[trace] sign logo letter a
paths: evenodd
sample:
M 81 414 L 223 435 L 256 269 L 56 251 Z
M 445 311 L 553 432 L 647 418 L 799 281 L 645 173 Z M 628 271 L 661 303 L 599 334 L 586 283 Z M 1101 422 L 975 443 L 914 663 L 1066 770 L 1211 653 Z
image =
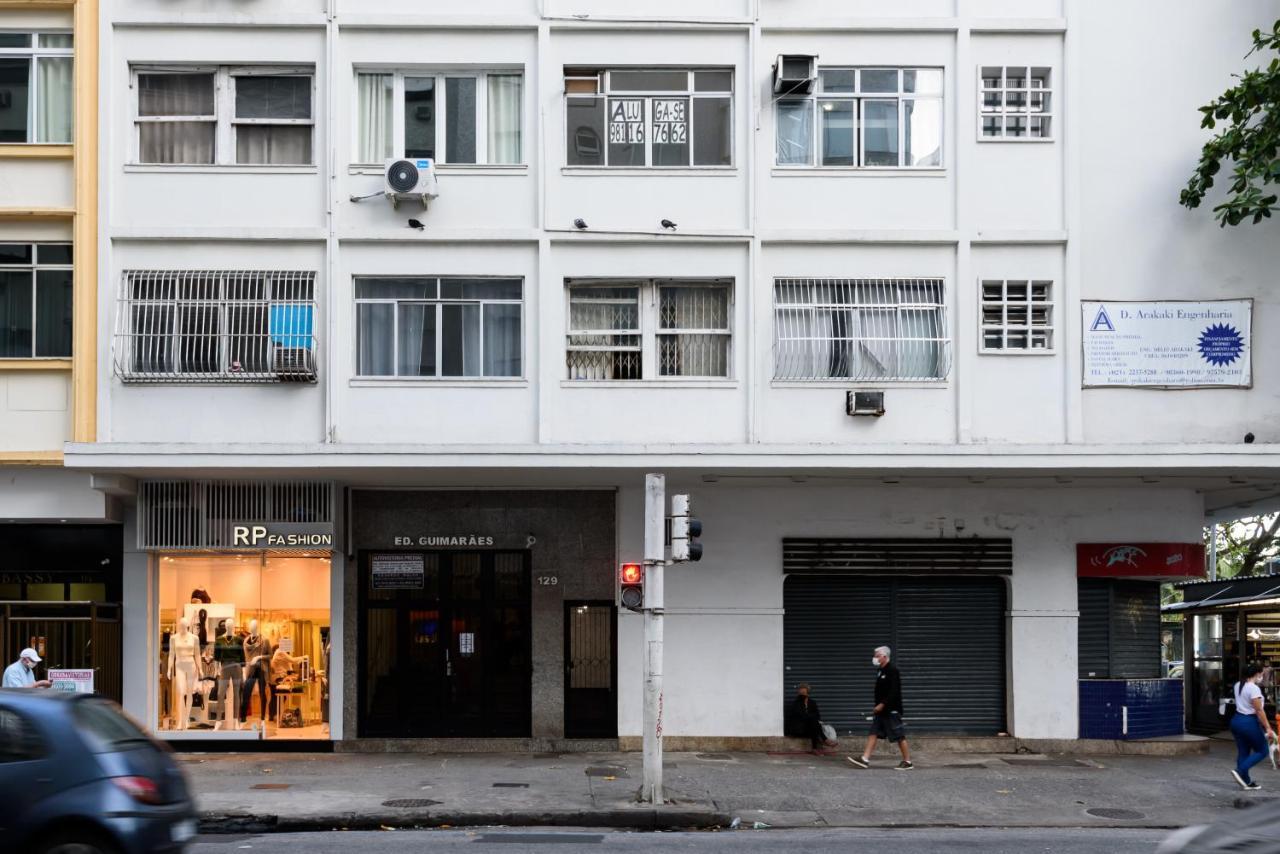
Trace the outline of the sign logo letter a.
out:
M 1100 306 L 1090 327 L 1090 331 L 1094 332 L 1103 330 L 1113 332 L 1116 330 L 1104 306 Z

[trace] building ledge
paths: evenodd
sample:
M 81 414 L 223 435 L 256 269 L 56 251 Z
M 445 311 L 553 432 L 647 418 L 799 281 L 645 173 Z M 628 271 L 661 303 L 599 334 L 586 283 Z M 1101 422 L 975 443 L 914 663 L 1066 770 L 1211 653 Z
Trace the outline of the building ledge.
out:
M 63 462 L 63 452 L 54 450 L 50 451 L 6 451 L 0 450 L 0 466 L 61 466 Z
M 43 144 L 7 143 L 0 145 L 0 160 L 15 159 L 60 159 L 71 160 L 74 156 L 74 146 L 70 144 Z M 0 8 L 4 8 L 1 3 Z
M 0 358 L 0 372 L 51 371 L 61 371 L 68 372 L 72 370 L 72 358 Z

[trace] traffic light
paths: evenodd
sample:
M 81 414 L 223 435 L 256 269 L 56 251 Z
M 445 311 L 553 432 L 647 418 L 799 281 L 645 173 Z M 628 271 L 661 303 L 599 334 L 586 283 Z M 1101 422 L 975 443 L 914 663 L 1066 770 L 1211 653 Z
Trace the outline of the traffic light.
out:
M 702 534 L 702 522 L 691 516 L 690 500 L 688 494 L 677 494 L 672 496 L 671 539 L 671 548 L 672 560 L 677 562 L 701 560 L 703 548 L 698 539 Z
M 619 566 L 618 580 L 619 588 L 618 602 L 621 606 L 633 611 L 641 611 L 644 606 L 644 566 L 637 563 L 624 563 Z

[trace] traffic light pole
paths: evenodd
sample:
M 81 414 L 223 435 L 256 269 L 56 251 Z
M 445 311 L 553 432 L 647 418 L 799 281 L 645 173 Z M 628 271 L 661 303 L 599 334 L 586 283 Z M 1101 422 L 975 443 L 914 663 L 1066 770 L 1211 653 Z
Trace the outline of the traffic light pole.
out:
M 647 473 L 645 495 L 645 535 L 644 548 L 645 582 L 643 619 L 644 623 L 644 661 L 645 667 L 643 725 L 643 782 L 639 800 L 659 806 L 664 802 L 662 741 L 663 735 L 663 573 L 665 566 L 665 475 Z

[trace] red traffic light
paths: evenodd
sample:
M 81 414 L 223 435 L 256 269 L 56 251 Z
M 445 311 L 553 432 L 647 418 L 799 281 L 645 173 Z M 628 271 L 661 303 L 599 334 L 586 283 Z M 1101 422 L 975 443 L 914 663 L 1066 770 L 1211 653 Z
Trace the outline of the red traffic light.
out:
M 641 564 L 629 563 L 620 565 L 620 579 L 623 584 L 638 584 L 642 582 L 643 578 L 643 568 Z

